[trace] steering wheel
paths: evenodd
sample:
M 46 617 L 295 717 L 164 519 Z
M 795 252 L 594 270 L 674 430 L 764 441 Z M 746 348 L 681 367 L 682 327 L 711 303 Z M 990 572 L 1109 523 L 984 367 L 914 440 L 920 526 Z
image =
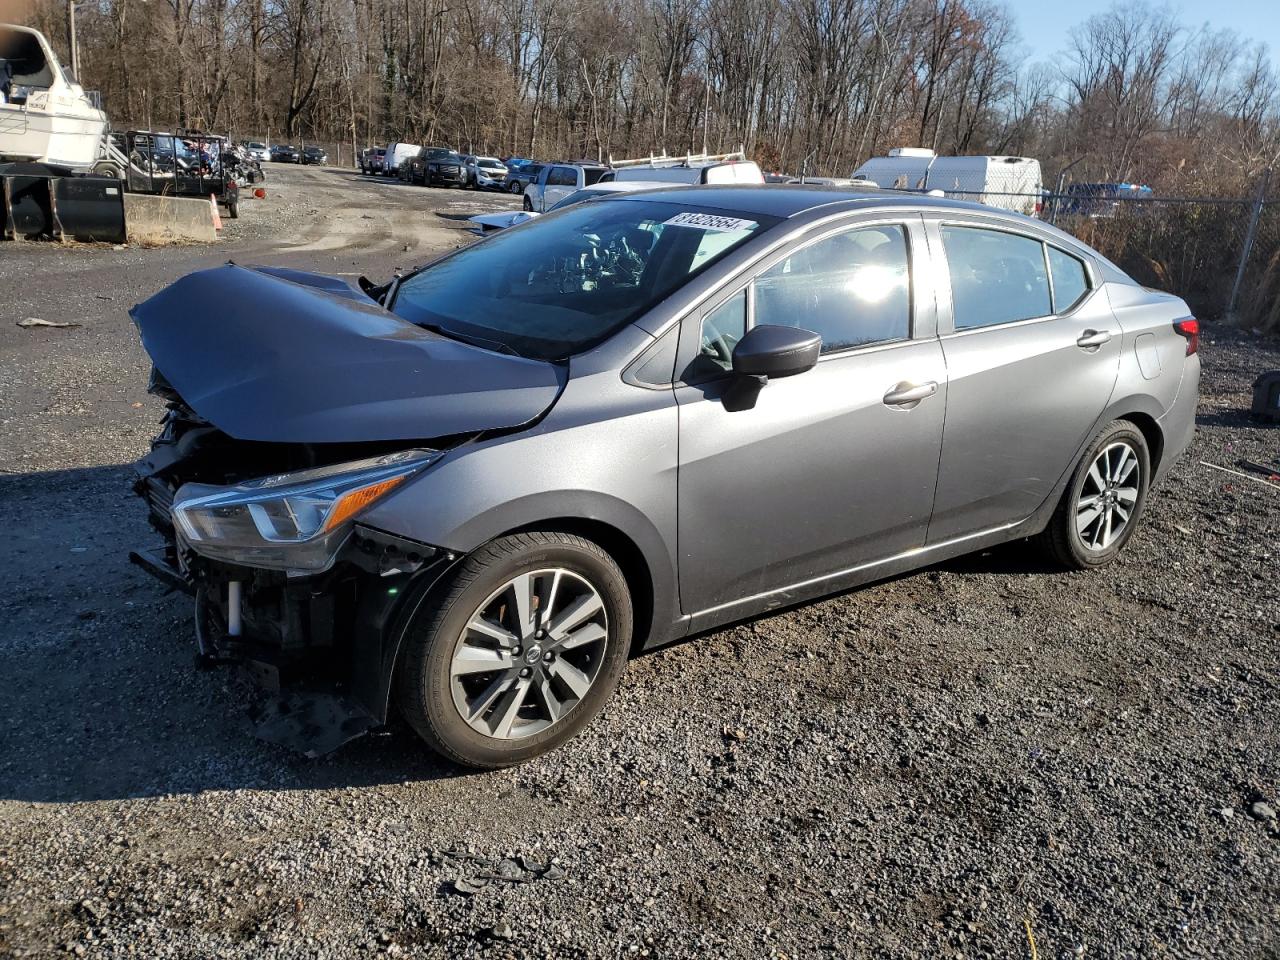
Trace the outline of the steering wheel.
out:
M 732 353 L 738 339 L 730 334 L 719 332 L 715 337 L 704 337 L 701 352 L 726 367 L 732 367 Z

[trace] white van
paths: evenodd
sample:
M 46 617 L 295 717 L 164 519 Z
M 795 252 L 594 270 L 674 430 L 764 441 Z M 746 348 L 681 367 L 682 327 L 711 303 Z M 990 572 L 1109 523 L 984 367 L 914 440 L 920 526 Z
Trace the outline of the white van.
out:
M 407 163 L 409 159 L 418 155 L 422 148 L 419 144 L 396 142 L 387 145 L 382 169 L 382 173 L 387 176 L 398 176 L 401 165 Z
M 871 180 L 883 188 L 917 191 L 939 190 L 956 199 L 969 200 L 1035 217 L 1041 212 L 1043 187 L 1041 168 L 1037 159 L 1009 156 L 970 156 L 942 157 L 925 148 L 897 148 L 890 151 L 888 156 L 869 159 L 852 173 L 852 177 Z
M 744 153 L 740 151 L 732 154 L 714 155 L 692 155 L 684 157 L 654 157 L 631 160 L 612 161 L 611 165 L 614 169 L 604 175 L 599 182 L 656 181 L 689 184 L 764 184 L 764 175 L 755 161 L 747 160 Z

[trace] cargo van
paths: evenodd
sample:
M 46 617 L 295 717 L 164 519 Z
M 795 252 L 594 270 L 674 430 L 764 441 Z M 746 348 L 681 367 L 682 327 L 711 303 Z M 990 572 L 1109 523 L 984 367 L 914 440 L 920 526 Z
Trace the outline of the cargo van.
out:
M 710 184 L 764 184 L 763 173 L 755 162 L 747 159 L 743 151 L 719 155 L 690 155 L 683 157 L 664 156 L 625 160 L 611 161 L 611 170 L 601 177 L 600 182 L 655 181 L 695 185 Z
M 389 176 L 398 176 L 402 166 L 407 164 L 410 159 L 416 156 L 422 150 L 422 146 L 418 144 L 396 142 L 388 145 L 385 152 L 382 170 L 383 174 Z
M 969 200 L 1031 216 L 1037 216 L 1042 210 L 1043 188 L 1041 168 L 1037 159 L 1009 156 L 939 156 L 928 148 L 897 148 L 889 151 L 889 156 L 869 159 L 852 173 L 852 177 L 871 180 L 882 188 L 916 191 L 939 190 L 953 199 Z

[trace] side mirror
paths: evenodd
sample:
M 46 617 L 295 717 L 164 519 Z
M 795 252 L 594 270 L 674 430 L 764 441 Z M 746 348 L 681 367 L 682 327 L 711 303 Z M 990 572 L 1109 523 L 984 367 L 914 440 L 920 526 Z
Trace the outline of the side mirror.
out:
M 800 328 L 777 325 L 760 325 L 749 330 L 736 345 L 732 354 L 732 369 L 735 374 L 746 377 L 773 379 L 788 377 L 803 373 L 814 367 L 818 360 L 822 343 L 820 334 Z

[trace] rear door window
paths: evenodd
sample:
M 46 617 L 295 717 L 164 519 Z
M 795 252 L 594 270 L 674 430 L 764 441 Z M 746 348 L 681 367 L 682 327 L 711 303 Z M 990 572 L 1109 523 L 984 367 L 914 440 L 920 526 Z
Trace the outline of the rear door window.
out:
M 576 172 L 573 168 L 565 167 L 553 167 L 547 181 L 548 186 L 577 186 L 577 181 Z
M 1009 232 L 964 226 L 942 225 L 941 232 L 951 281 L 955 330 L 959 331 L 1048 316 L 1053 313 L 1053 308 L 1044 245 L 1038 240 Z

